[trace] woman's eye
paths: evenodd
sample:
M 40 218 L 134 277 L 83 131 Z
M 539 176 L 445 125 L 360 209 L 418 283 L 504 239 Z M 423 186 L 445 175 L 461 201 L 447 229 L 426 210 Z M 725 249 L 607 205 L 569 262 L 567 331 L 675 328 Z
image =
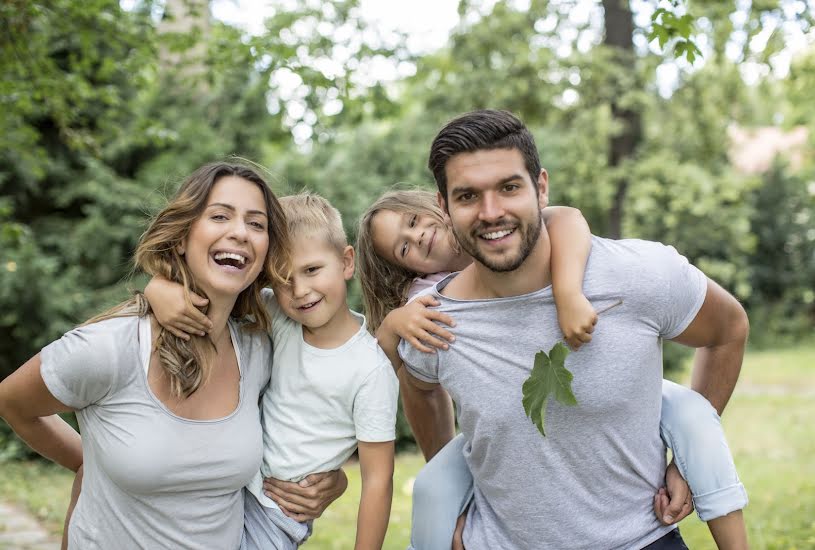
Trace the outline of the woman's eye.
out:
M 259 222 L 250 222 L 250 225 L 260 230 L 265 230 L 265 226 L 263 223 Z
M 223 214 L 215 214 L 211 216 L 211 219 L 217 221 L 222 221 L 227 219 L 227 217 Z

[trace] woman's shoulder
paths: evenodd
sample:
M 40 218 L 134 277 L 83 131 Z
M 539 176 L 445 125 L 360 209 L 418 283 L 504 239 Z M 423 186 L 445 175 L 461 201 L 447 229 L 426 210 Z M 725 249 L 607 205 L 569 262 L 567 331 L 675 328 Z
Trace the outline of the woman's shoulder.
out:
M 233 326 L 237 348 L 244 373 L 255 379 L 262 385 L 267 382 L 271 372 L 272 350 L 272 344 L 268 333 L 259 329 L 248 328 L 247 323 L 233 322 Z

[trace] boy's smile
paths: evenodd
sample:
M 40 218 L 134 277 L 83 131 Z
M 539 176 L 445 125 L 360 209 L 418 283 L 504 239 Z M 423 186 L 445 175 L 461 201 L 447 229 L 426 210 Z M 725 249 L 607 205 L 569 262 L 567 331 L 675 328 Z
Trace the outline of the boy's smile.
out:
M 352 318 L 346 302 L 347 292 L 346 283 L 354 274 L 354 255 L 353 248 L 348 246 L 341 252 L 329 242 L 325 235 L 318 232 L 313 234 L 295 235 L 292 239 L 292 272 L 289 284 L 275 286 L 274 290 L 281 308 L 288 317 L 303 325 L 303 334 L 305 341 L 320 348 L 327 342 L 333 342 L 338 336 L 345 335 L 341 342 L 350 337 L 345 322 Z M 354 320 L 352 334 L 359 329 L 358 323 Z

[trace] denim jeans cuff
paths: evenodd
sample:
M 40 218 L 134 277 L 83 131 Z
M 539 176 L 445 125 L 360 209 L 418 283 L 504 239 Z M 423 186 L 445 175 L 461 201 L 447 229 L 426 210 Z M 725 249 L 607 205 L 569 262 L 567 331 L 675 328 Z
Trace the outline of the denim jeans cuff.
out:
M 700 519 L 706 522 L 713 519 L 724 516 L 731 512 L 742 509 L 747 505 L 748 501 L 747 493 L 742 483 L 739 482 L 733 485 L 707 493 L 702 495 L 694 496 L 693 501 Z

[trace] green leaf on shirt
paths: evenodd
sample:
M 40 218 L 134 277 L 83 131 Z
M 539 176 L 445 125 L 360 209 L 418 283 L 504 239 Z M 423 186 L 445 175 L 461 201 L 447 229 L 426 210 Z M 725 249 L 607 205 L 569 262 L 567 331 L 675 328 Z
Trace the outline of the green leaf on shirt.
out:
M 555 398 L 562 404 L 570 406 L 577 405 L 577 401 L 570 386 L 574 376 L 565 366 L 565 360 L 570 350 L 562 343 L 557 343 L 550 351 L 548 355 L 543 351 L 539 351 L 535 356 L 533 368 L 529 377 L 524 383 L 522 390 L 523 396 L 522 403 L 526 414 L 536 426 L 543 436 L 547 436 L 544 429 L 546 410 L 550 395 L 554 394 Z

